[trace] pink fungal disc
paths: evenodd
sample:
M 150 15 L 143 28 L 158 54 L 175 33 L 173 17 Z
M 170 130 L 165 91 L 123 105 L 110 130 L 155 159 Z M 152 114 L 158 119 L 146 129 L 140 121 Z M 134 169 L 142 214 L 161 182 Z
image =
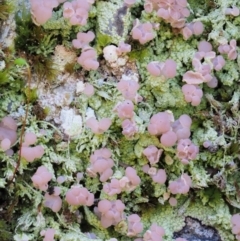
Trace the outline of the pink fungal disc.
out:
M 232 229 L 232 233 L 236 235 L 236 239 L 239 240 L 240 240 L 240 214 L 234 214 L 231 218 Z
M 84 94 L 89 97 L 93 96 L 95 91 L 93 86 L 91 84 L 87 83 L 86 82 L 85 87 L 83 91 Z
M 186 174 L 185 173 L 181 175 L 181 178 L 180 176 L 177 180 L 170 182 L 170 183 L 168 188 L 172 194 L 184 194 L 189 192 L 192 182 L 191 177 Z
M 129 180 L 128 184 L 127 191 L 131 191 L 133 190 L 140 184 L 141 180 L 139 176 L 138 176 L 136 171 L 135 169 L 131 167 L 127 167 L 125 171 L 125 175 L 128 179 Z
M 110 125 L 111 127 L 112 122 L 110 118 L 104 118 L 100 120 L 99 123 L 99 128 L 100 132 L 104 132 L 109 129 Z
M 127 53 L 131 51 L 131 45 L 127 44 L 123 42 L 120 42 L 117 49 L 118 54 L 120 55 L 124 53 Z
M 155 36 L 153 29 L 153 27 L 151 23 L 145 23 L 141 24 L 139 20 L 137 19 L 136 18 L 134 26 L 131 33 L 132 34 L 132 38 L 139 41 L 141 43 L 139 44 L 144 44 L 152 40 Z
M 44 237 L 43 241 L 52 241 L 56 240 L 54 238 L 55 233 L 55 229 L 49 228 L 46 230 L 41 231 L 41 236 L 45 236 Z
M 93 48 L 87 47 L 88 48 L 84 48 L 80 56 L 77 61 L 84 69 L 89 71 L 92 70 L 96 70 L 99 66 L 99 62 L 97 60 L 97 53 Z
M 34 187 L 35 187 L 43 191 L 46 191 L 48 187 L 48 182 L 52 179 L 52 175 L 45 166 L 39 166 L 35 174 L 33 175 L 31 179 L 33 182 Z
M 156 146 L 152 145 L 149 146 L 143 150 L 143 154 L 146 156 L 149 161 L 151 165 L 153 165 L 157 163 L 158 163 L 159 160 L 163 152 L 163 150 L 162 149 L 158 149 Z
M 188 164 L 190 160 L 194 160 L 196 157 L 199 151 L 199 148 L 195 145 L 192 143 L 190 139 L 180 139 L 177 146 L 177 156 L 183 164 Z
M 25 159 L 28 162 L 33 162 L 35 159 L 40 158 L 43 156 L 44 152 L 44 148 L 42 146 L 38 145 L 39 146 L 32 147 L 22 146 L 21 149 L 21 157 Z
M 110 158 L 111 156 L 111 152 L 110 150 L 106 148 L 101 148 L 103 149 L 95 150 L 94 153 L 90 156 L 90 160 L 91 164 L 89 168 L 87 170 L 89 174 L 93 177 L 96 177 L 98 172 L 100 175 L 100 181 L 103 182 L 107 181 L 107 179 L 111 177 L 113 173 L 113 171 L 111 168 L 113 167 L 114 163 L 112 159 Z
M 81 205 L 92 206 L 94 202 L 94 195 L 91 193 L 85 188 L 83 188 L 79 186 L 72 186 L 70 190 L 67 191 L 66 196 L 66 200 L 68 204 L 77 206 Z
M 175 144 L 177 140 L 177 134 L 176 136 L 175 132 L 171 131 L 169 131 L 163 134 L 162 135 L 160 139 L 162 145 L 167 146 L 165 147 L 170 147 L 174 145 L 175 145 Z
M 162 71 L 162 73 L 164 76 L 164 77 L 168 79 L 169 78 L 174 78 L 176 75 L 176 71 L 177 65 L 175 61 L 171 59 L 167 59 L 164 64 Z
M 77 39 L 74 39 L 72 42 L 74 48 L 78 49 L 83 48 L 88 46 L 91 41 L 95 38 L 95 34 L 91 31 L 89 31 L 86 33 L 79 32 L 77 35 Z
M 231 7 L 233 8 L 226 8 L 225 13 L 225 15 L 230 15 L 235 16 L 233 17 L 239 16 L 240 13 L 239 8 L 238 8 L 235 6 Z
M 192 123 L 192 120 L 189 115 L 184 114 L 179 117 L 179 121 L 183 127 L 191 128 L 190 127 Z
M 169 199 L 169 204 L 174 207 L 175 206 L 177 205 L 177 199 L 172 197 Z
M 184 97 L 186 101 L 187 102 L 189 102 L 193 105 L 191 106 L 196 106 L 200 104 L 202 96 L 203 96 L 203 91 L 196 85 L 188 84 L 186 84 L 182 86 L 182 91 L 184 95 Z
M 75 13 L 75 11 L 73 7 L 72 3 L 68 2 L 65 2 L 63 5 L 63 17 L 66 18 L 71 18 Z
M 62 200 L 59 196 L 54 194 L 55 195 L 50 195 L 47 193 L 45 193 L 44 200 L 44 206 L 50 208 L 53 212 L 57 212 L 61 209 L 62 205 Z
M 0 123 L 0 141 L 1 149 L 4 151 L 6 151 L 16 142 L 17 138 L 17 134 L 16 129 L 17 131 L 17 125 L 16 123 L 11 117 L 7 116 L 2 119 Z M 10 140 L 10 144 L 9 142 Z
M 169 131 L 171 128 L 171 119 L 168 113 L 166 112 L 160 112 L 156 114 L 155 114 L 151 117 L 150 122 L 148 126 L 148 130 L 151 135 L 159 135 Z
M 167 177 L 166 173 L 164 169 L 159 169 L 154 175 L 150 175 L 152 178 L 153 182 L 161 184 L 164 184 L 166 182 L 167 178 Z M 149 168 L 148 172 L 150 170 Z
M 96 134 L 102 134 L 106 131 L 108 130 L 111 125 L 112 122 L 111 119 L 107 118 L 104 118 L 99 121 L 98 121 L 93 117 L 89 118 L 86 122 L 86 126 L 90 128 L 91 128 L 92 132 Z
M 37 137 L 35 133 L 29 132 L 28 132 L 25 134 L 23 146 L 27 146 L 35 144 L 36 140 L 37 142 Z
M 119 223 L 119 222 L 123 220 L 124 216 L 123 212 L 125 208 L 125 206 L 122 202 L 121 200 L 110 201 L 106 200 L 102 200 L 98 203 L 98 207 L 96 211 L 99 212 L 100 217 L 101 219 L 101 223 L 104 228 L 107 228 L 111 226 L 111 225 L 115 225 Z
M 140 87 L 138 83 L 136 81 L 132 80 L 127 80 L 123 78 L 123 80 L 122 78 L 118 84 L 117 83 L 117 88 L 122 94 L 125 99 L 130 100 L 134 100 L 137 93 L 137 91 Z
M 3 151 L 8 151 L 6 150 L 10 149 L 11 145 L 11 141 L 8 139 L 6 138 L 1 141 L 1 145 L 0 146 Z
M 218 85 L 218 79 L 214 76 L 208 83 L 207 81 L 207 86 L 210 88 L 216 88 Z
M 161 75 L 162 71 L 161 70 L 161 66 L 159 62 L 157 61 L 153 61 L 151 62 L 147 65 L 147 69 L 148 71 L 151 75 L 156 77 Z
M 11 130 L 16 131 L 17 129 L 17 124 L 13 118 L 9 116 L 4 117 L 1 121 L 0 126 L 3 127 L 7 128 Z
M 195 35 L 199 35 L 203 33 L 204 29 L 204 27 L 202 23 L 203 22 L 197 21 L 193 23 L 193 31 Z
M 125 3 L 127 7 L 130 7 L 135 4 L 136 0 L 124 0 L 124 4 Z
M 224 66 L 225 65 L 225 61 L 224 58 L 220 55 L 218 56 L 216 56 L 213 61 L 214 68 L 216 71 L 220 71 Z
M 58 184 L 61 184 L 65 182 L 66 178 L 65 176 L 59 176 L 57 179 Z
M 136 236 L 143 231 L 143 222 L 142 224 L 141 219 L 137 214 L 133 214 L 131 215 L 127 218 L 128 222 L 128 229 L 127 236 L 132 237 Z
M 160 226 L 159 226 L 155 223 L 154 222 L 148 230 L 147 230 L 143 236 L 143 240 L 146 241 L 163 241 L 163 237 L 165 234 L 165 233 L 164 229 Z
M 206 148 L 210 147 L 212 144 L 212 142 L 208 140 L 207 140 L 203 142 L 203 147 Z
M 118 113 L 118 117 L 121 119 L 131 119 L 134 115 L 134 105 L 132 101 L 130 100 L 125 100 L 125 101 L 117 105 L 114 109 Z
M 201 52 L 205 52 L 206 53 L 212 51 L 212 47 L 211 43 L 208 42 L 208 41 L 202 40 L 204 41 L 199 42 L 198 47 L 198 51 Z
M 122 129 L 123 129 L 122 133 L 125 137 L 130 138 L 132 138 L 138 131 L 138 129 L 134 121 L 132 121 L 128 119 L 127 119 L 123 121 L 122 124 Z
M 112 196 L 116 194 L 120 194 L 122 190 L 120 184 L 119 180 L 115 179 L 111 179 L 111 182 L 109 183 L 105 183 L 103 187 L 103 191 L 109 195 L 110 196 Z

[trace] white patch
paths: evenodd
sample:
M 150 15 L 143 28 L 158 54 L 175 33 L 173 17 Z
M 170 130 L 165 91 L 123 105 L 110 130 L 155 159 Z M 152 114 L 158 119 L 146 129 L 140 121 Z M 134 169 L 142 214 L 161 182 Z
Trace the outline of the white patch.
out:
M 70 137 L 73 137 L 80 134 L 82 130 L 82 118 L 80 115 L 76 115 L 74 110 L 72 109 L 62 109 L 60 115 L 60 121 L 62 122 L 61 126 L 64 130 L 64 133 Z

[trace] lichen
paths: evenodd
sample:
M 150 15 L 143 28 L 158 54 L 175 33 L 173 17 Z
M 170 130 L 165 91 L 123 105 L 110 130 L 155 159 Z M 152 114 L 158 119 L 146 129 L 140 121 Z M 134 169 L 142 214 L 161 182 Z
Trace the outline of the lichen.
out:
M 165 229 L 164 241 L 173 241 L 181 232 L 190 218 L 214 230 L 222 240 L 232 241 L 234 237 L 231 233 L 230 216 L 240 210 L 239 140 L 239 66 L 240 62 L 239 53 L 236 60 L 229 60 L 226 54 L 222 55 L 226 62 L 222 70 L 211 73 L 218 78 L 218 88 L 210 89 L 205 82 L 199 86 L 204 92 L 200 105 L 194 106 L 187 103 L 182 92 L 183 76 L 187 71 L 194 71 L 192 60 L 198 48 L 198 43 L 203 40 L 211 42 L 214 51 L 219 55 L 218 46 L 234 39 L 239 43 L 240 16 L 225 16 L 225 9 L 234 6 L 240 7 L 239 3 L 235 0 L 226 1 L 222 0 L 187 0 L 191 15 L 186 19 L 187 23 L 201 21 L 205 28 L 203 34 L 184 40 L 181 32 L 157 16 L 156 10 L 148 14 L 143 10 L 145 1 L 139 0 L 131 7 L 127 7 L 123 0 L 95 1 L 89 11 L 87 24 L 83 26 L 72 26 L 69 21 L 63 17 L 63 3 L 54 9 L 52 17 L 42 26 L 36 26 L 32 21 L 28 3 L 16 0 L 0 1 L 0 19 L 5 20 L 0 23 L 0 86 L 2 90 L 0 97 L 0 119 L 10 114 L 17 122 L 17 140 L 12 146 L 13 154 L 9 155 L 0 149 L 0 218 L 0 234 L 3 240 L 27 241 L 42 240 L 40 232 L 49 228 L 55 228 L 55 239 L 62 241 L 91 241 L 90 234 L 96 234 L 96 241 L 109 240 L 114 237 L 119 241 L 133 240 L 127 234 L 127 217 L 134 213 L 139 215 L 144 225 L 140 238 L 154 221 Z M 160 143 L 160 136 L 150 135 L 148 131 L 149 121 L 154 114 L 165 111 L 172 113 L 176 121 L 182 114 L 188 114 L 192 120 L 190 140 L 199 147 L 199 154 L 185 166 L 177 156 L 177 145 L 166 147 Z M 110 196 L 105 193 L 98 174 L 94 177 L 86 170 L 90 165 L 90 156 L 99 148 L 108 148 L 111 152 L 113 175 L 107 182 L 114 178 L 120 180 L 125 174 L 126 167 L 133 167 L 142 181 L 135 189 Z M 129 78 L 139 83 L 138 98 L 132 100 L 135 109 L 132 118 L 138 130 L 136 134 L 129 138 L 122 134 L 122 121 L 115 110 L 116 105 L 125 100 L 117 87 L 119 80 Z M 56 214 L 43 205 L 44 193 L 33 186 L 31 178 L 40 165 L 45 166 L 53 176 L 48 187 L 60 186 L 63 203 L 61 210 Z M 99 69 L 87 71 L 76 61 L 84 50 L 73 48 L 72 41 L 79 32 L 86 32 L 91 30 L 96 36 L 91 45 L 98 53 Z M 94 210 L 100 199 L 116 200 L 120 199 L 125 205 L 123 220 L 113 227 L 103 228 L 100 219 Z M 164 150 L 154 168 L 166 170 L 167 182 L 163 184 L 154 183 L 151 176 L 143 171 L 143 166 L 149 164 L 149 160 L 142 154 L 150 144 Z M 44 154 L 42 158 L 30 163 L 18 156 L 24 132 L 34 132 L 37 137 L 37 144 L 44 148 Z M 70 206 L 65 199 L 66 192 L 74 185 L 81 185 L 94 194 L 94 203 L 91 207 Z M 177 75 L 170 79 L 151 76 L 146 67 L 152 61 L 164 62 L 168 59 L 174 60 L 177 65 Z M 142 45 L 131 37 L 131 31 L 136 17 L 142 23 L 151 23 L 154 27 L 154 39 Z M 121 41 L 131 45 L 131 52 L 123 55 L 112 63 L 103 57 L 103 49 L 109 45 L 117 46 Z M 188 194 L 171 194 L 168 187 L 171 182 L 177 180 L 185 172 L 191 177 L 192 185 Z M 85 123 L 90 116 L 99 120 L 110 117 L 112 123 L 109 129 L 101 134 L 95 134 Z M 88 96 L 84 91 L 86 82 L 94 87 L 94 95 Z M 171 197 L 178 201 L 175 207 L 170 206 L 169 201 Z M 56 181 L 59 176 L 64 176 L 65 181 L 61 184 Z M 205 141 L 210 141 L 210 146 L 204 147 Z M 78 180 L 79 171 L 84 176 Z M 12 13 L 16 13 L 15 21 Z

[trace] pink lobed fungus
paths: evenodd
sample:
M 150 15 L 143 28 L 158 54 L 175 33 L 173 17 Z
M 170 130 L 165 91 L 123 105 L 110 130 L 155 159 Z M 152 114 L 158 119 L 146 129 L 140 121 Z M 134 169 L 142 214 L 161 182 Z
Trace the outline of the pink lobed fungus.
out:
M 128 217 L 127 219 L 128 223 L 128 227 L 127 236 L 132 237 L 136 236 L 143 231 L 143 222 L 142 224 L 141 219 L 137 214 L 133 214 L 129 216 Z
M 183 36 L 184 40 L 188 40 L 192 35 L 196 35 L 197 36 L 202 34 L 204 30 L 204 27 L 202 23 L 203 22 L 197 21 L 195 22 L 194 22 L 186 24 L 186 25 L 181 31 L 181 32 Z
M 50 208 L 53 212 L 57 212 L 61 209 L 62 205 L 62 200 L 59 196 L 61 191 L 59 187 L 54 187 L 54 193 L 50 195 L 49 193 L 45 193 L 44 197 L 44 201 L 43 205 L 46 207 Z
M 122 123 L 122 129 L 123 129 L 122 133 L 125 137 L 130 138 L 132 138 L 138 131 L 138 129 L 134 121 L 128 120 L 130 119 L 125 119 Z
M 142 25 L 138 19 L 136 19 L 134 25 L 134 26 L 131 32 L 132 36 L 132 38 L 139 41 L 141 43 L 139 44 L 144 44 L 152 40 L 155 36 L 152 24 L 150 23 L 143 23 Z
M 52 179 L 52 175 L 45 166 L 39 166 L 35 174 L 33 175 L 31 179 L 33 182 L 34 187 L 35 187 L 43 191 L 46 191 L 48 187 L 48 182 Z
M 165 234 L 165 230 L 160 226 L 159 226 L 155 223 L 153 223 L 149 229 L 150 230 L 147 230 L 143 236 L 143 241 L 163 241 L 163 237 Z
M 239 240 L 240 240 L 240 214 L 236 214 L 232 216 L 231 219 L 232 229 L 232 233 L 236 235 L 236 239 Z
M 32 147 L 22 146 L 21 149 L 21 157 L 25 159 L 28 162 L 33 162 L 34 160 L 42 157 L 44 153 L 44 148 L 42 146 L 38 145 L 34 147 Z
M 91 7 L 91 6 L 94 2 L 95 1 L 81 0 L 74 0 L 71 2 L 65 2 L 63 5 L 63 17 L 69 19 L 70 24 L 74 25 L 78 25 L 82 26 L 86 24 L 87 22 L 88 17 L 88 13 Z
M 229 44 L 220 45 L 218 48 L 218 51 L 223 54 L 227 54 L 229 60 L 234 60 L 236 59 L 238 55 L 236 45 L 237 44 L 235 39 L 231 39 L 233 40 L 230 40 Z
M 15 121 L 11 117 L 7 116 L 2 119 L 0 123 L 0 148 L 4 151 L 8 151 L 11 146 L 12 145 L 16 142 L 17 138 L 17 132 L 16 134 L 17 126 L 17 125 Z
M 122 78 L 118 84 L 117 83 L 117 88 L 122 94 L 125 99 L 130 100 L 134 100 L 137 94 L 137 91 L 140 87 L 138 83 L 136 81 Z
M 103 191 L 109 195 L 110 196 L 112 196 L 116 194 L 120 194 L 122 191 L 122 189 L 120 185 L 120 181 L 117 179 L 111 179 L 110 183 L 105 183 L 103 187 Z
M 190 129 L 192 121 L 190 117 L 188 115 L 184 114 L 185 115 L 181 115 L 178 120 L 174 121 L 173 125 L 172 123 L 172 128 L 174 132 L 175 132 L 177 136 L 177 140 L 184 139 L 186 139 L 190 137 L 191 133 L 190 134 Z
M 144 165 L 142 169 L 143 171 L 144 172 L 148 174 L 152 177 L 153 182 L 161 184 L 164 184 L 166 182 L 167 178 L 167 177 L 166 173 L 164 169 L 158 169 L 154 167 L 149 167 L 149 165 Z
M 182 91 L 184 95 L 185 101 L 190 103 L 193 105 L 191 106 L 196 106 L 200 104 L 203 93 L 202 89 L 198 86 L 193 84 L 186 84 L 182 86 Z
M 124 0 L 124 4 L 128 7 L 130 7 L 134 5 L 136 1 L 137 0 Z
M 161 144 L 165 146 L 166 147 L 170 147 L 174 145 L 175 145 L 176 142 L 178 138 L 175 132 L 171 130 L 170 130 L 166 132 L 162 134 L 162 135 L 160 139 Z
M 52 241 L 56 240 L 54 238 L 55 233 L 55 229 L 49 228 L 46 230 L 42 230 L 40 234 L 41 236 L 45 236 L 44 237 L 43 241 Z
M 120 180 L 120 184 L 121 188 L 122 188 L 127 191 L 132 191 L 140 184 L 141 180 L 137 173 L 135 169 L 131 167 L 127 167 L 125 171 L 125 176 Z
M 83 91 L 84 94 L 89 97 L 93 96 L 95 92 L 93 85 L 89 84 L 91 83 L 87 83 L 86 82 L 85 87 Z
M 201 52 L 206 52 L 204 53 L 211 52 L 212 51 L 212 47 L 211 43 L 207 42 L 209 41 L 202 40 L 204 41 L 200 41 L 198 44 L 198 51 Z
M 172 196 L 169 200 L 169 204 L 174 207 L 175 206 L 177 205 L 177 199 L 173 197 Z
M 87 118 L 86 125 L 86 126 L 90 128 L 91 129 L 93 133 L 98 134 L 102 134 L 106 131 L 108 130 L 112 123 L 111 119 L 109 118 L 104 118 L 98 121 L 93 117 L 92 117 L 88 119 Z
M 161 62 L 155 61 L 150 62 L 147 66 L 147 69 L 150 74 L 156 77 L 159 76 L 163 76 L 165 80 L 166 79 L 173 78 L 176 76 L 176 70 L 177 66 L 175 61 L 171 59 L 167 59 L 165 62 Z
M 125 206 L 122 202 L 121 200 L 111 201 L 106 200 L 102 200 L 98 203 L 98 207 L 94 210 L 97 214 L 98 212 L 101 219 L 101 223 L 104 228 L 107 228 L 111 226 L 111 225 L 115 225 L 122 221 L 124 217 L 123 212 L 125 208 Z
M 118 113 L 118 117 L 121 119 L 129 119 L 133 118 L 134 114 L 134 105 L 132 101 L 130 100 L 126 100 L 120 103 L 115 106 L 114 111 L 116 111 Z
M 187 164 L 191 161 L 189 160 L 194 160 L 199 152 L 199 150 L 198 146 L 194 145 L 191 141 L 190 139 L 180 139 L 177 146 L 177 152 L 176 154 L 177 156 L 183 164 Z
M 95 50 L 93 48 L 89 47 L 85 47 L 82 52 L 80 56 L 78 57 L 77 61 L 84 69 L 89 71 L 90 70 L 96 70 L 99 66 L 99 62 L 97 60 L 97 54 Z
M 171 127 L 171 115 L 167 112 L 160 112 L 156 114 L 155 114 L 151 117 L 150 122 L 148 126 L 148 132 L 152 135 L 160 135 L 169 131 L 170 131 Z
M 168 187 L 169 191 L 173 194 L 185 194 L 189 192 L 192 182 L 191 177 L 184 173 L 176 180 L 175 181 L 171 181 Z
M 143 150 L 143 154 L 146 156 L 149 161 L 151 165 L 153 165 L 159 162 L 159 160 L 163 152 L 163 150 L 162 149 L 158 149 L 156 146 L 152 145 L 149 146 Z
M 131 51 L 131 45 L 127 44 L 123 42 L 120 42 L 118 46 L 117 51 L 118 55 L 121 55 L 127 53 Z
M 33 21 L 36 25 L 41 25 L 48 21 L 52 16 L 52 14 L 53 8 L 57 7 L 59 4 L 60 3 L 56 0 L 30 0 L 31 10 L 32 17 Z
M 90 176 L 95 177 L 96 177 L 97 173 L 101 174 L 100 175 L 100 180 L 101 182 L 105 182 L 106 180 L 112 176 L 113 172 L 112 168 L 114 164 L 113 160 L 109 157 L 111 157 L 111 152 L 110 150 L 106 148 L 101 148 L 103 149 L 95 150 L 94 153 L 90 156 L 90 160 L 91 164 L 89 168 L 87 168 L 87 171 Z
M 90 42 L 95 38 L 95 34 L 91 31 L 86 32 L 88 33 L 79 32 L 77 35 L 77 39 L 74 39 L 72 42 L 74 48 L 79 49 L 86 47 L 88 47 Z
M 92 206 L 94 202 L 94 194 L 90 193 L 86 188 L 78 186 L 72 186 L 70 190 L 67 191 L 66 196 L 66 200 L 68 204 L 77 206 L 81 205 Z
M 170 23 L 173 28 L 180 28 L 184 27 L 185 23 L 185 18 L 189 16 L 190 15 L 190 11 L 187 8 L 187 0 L 180 0 L 182 1 L 176 0 L 168 0 L 164 1 L 160 1 L 157 5 L 157 16 L 163 19 L 168 23 Z M 151 1 L 149 2 L 153 2 L 155 1 Z
M 231 8 L 226 8 L 225 13 L 225 15 L 230 15 L 235 16 L 233 17 L 239 16 L 240 12 L 238 7 L 234 6 Z

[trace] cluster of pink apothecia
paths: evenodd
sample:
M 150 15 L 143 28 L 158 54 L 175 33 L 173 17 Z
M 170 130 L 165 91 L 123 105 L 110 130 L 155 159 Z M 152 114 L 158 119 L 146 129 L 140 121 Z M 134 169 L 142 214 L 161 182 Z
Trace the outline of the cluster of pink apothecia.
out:
M 111 158 L 111 151 L 105 147 L 95 151 L 90 157 L 90 166 L 86 169 L 86 174 L 93 178 L 99 175 L 100 181 L 104 183 L 103 187 L 103 191 L 110 196 L 124 192 L 132 192 L 140 185 L 141 180 L 134 168 L 128 166 L 125 170 L 125 175 L 119 179 L 113 178 L 109 183 L 105 181 L 110 179 L 113 174 L 113 170 L 114 162 Z M 126 217 L 124 213 L 125 206 L 121 200 L 110 201 L 106 200 L 101 200 L 95 208 L 94 211 L 101 221 L 102 226 L 107 228 L 107 227 L 118 224 L 122 220 L 127 219 L 128 227 L 127 235 L 130 237 L 138 237 L 143 230 L 143 225 L 140 218 L 137 214 L 133 214 Z M 48 182 L 52 180 L 53 174 L 44 166 L 40 166 L 32 177 L 33 186 L 38 189 L 45 192 L 43 204 L 44 206 L 49 208 L 54 212 L 59 212 L 62 206 L 61 187 L 55 186 L 50 194 L 49 190 Z M 65 200 L 70 205 L 78 206 L 83 205 L 90 206 L 94 205 L 94 194 L 89 192 L 86 188 L 78 184 L 73 186 L 65 193 Z M 35 151 L 35 147 L 30 147 L 36 143 L 37 139 L 36 135 L 30 132 L 26 132 L 22 146 L 22 156 L 26 161 L 31 162 L 37 158 L 41 158 L 44 152 L 43 148 L 40 146 L 42 151 L 38 151 L 39 155 L 36 155 Z M 3 134 L 3 139 L 1 136 L 1 140 L 4 146 L 5 139 L 15 142 L 17 138 L 17 126 L 15 121 L 10 117 L 6 117 L 2 120 L 0 129 Z M 191 179 L 187 174 L 183 174 L 180 178 L 174 181 L 169 184 L 169 191 L 173 194 L 188 192 L 191 185 Z M 141 238 L 136 239 L 145 241 L 149 240 L 153 240 L 157 237 L 161 238 L 164 234 L 163 228 L 156 225 L 153 223 L 149 230 L 146 231 Z M 152 165 L 157 164 L 160 154 L 161 153 L 155 154 L 156 148 L 147 147 L 142 154 L 146 155 Z M 41 232 L 44 237 L 44 241 L 53 241 L 55 230 L 53 229 L 48 229 Z M 158 181 L 152 173 L 153 181 L 162 184 L 166 181 L 166 172 L 159 172 L 157 176 L 165 181 Z M 184 127 L 180 125 L 180 128 L 176 122 L 174 128 L 177 134 L 180 131 L 184 132 Z M 65 181 L 64 177 L 60 176 L 56 180 L 60 185 Z M 172 197 L 169 201 L 171 205 L 176 205 Z M 78 174 L 78 180 L 83 179 L 83 174 Z M 3 151 L 7 151 L 6 147 Z M 183 116 L 180 120 L 184 119 Z
M 187 71 L 183 76 L 183 81 L 187 83 L 181 87 L 185 100 L 195 106 L 200 104 L 203 92 L 199 84 L 205 83 L 211 88 L 217 87 L 218 82 L 217 78 L 213 75 L 213 71 L 219 71 L 225 66 L 225 61 L 222 55 L 216 55 L 216 52 L 212 51 L 212 47 L 210 43 L 206 41 L 201 41 L 198 46 L 198 51 L 194 56 L 192 62 L 194 71 Z M 190 23 L 186 23 L 186 18 L 191 14 L 187 6 L 187 0 L 182 0 L 178 1 L 174 0 L 145 0 L 144 6 L 144 10 L 148 13 L 156 11 L 158 17 L 170 24 L 173 28 L 178 30 L 183 36 L 185 40 L 189 39 L 192 35 L 201 35 L 204 30 L 203 24 L 199 21 Z M 65 2 L 65 0 L 53 0 L 49 1 L 43 0 L 39 1 L 31 0 L 31 5 L 32 15 L 35 21 L 40 24 L 44 24 L 51 16 L 53 8 L 64 2 L 63 7 L 63 17 L 69 20 L 69 24 L 82 26 L 87 23 L 88 13 L 95 1 L 93 0 L 75 0 L 71 2 Z M 72 41 L 73 46 L 77 49 L 82 49 L 81 55 L 77 59 L 78 63 L 86 70 L 96 70 L 99 66 L 97 59 L 97 53 L 95 49 L 89 46 L 89 43 L 94 40 L 95 35 L 91 30 L 86 33 L 81 32 L 77 34 L 77 38 Z M 131 33 L 133 39 L 138 40 L 140 44 L 144 44 L 154 39 L 156 35 L 154 30 L 158 29 L 160 25 L 155 23 L 142 23 L 136 18 Z M 164 63 L 156 61 L 150 62 L 146 68 L 152 76 L 162 76 L 165 80 L 176 76 L 176 70 L 177 66 L 174 60 L 168 59 Z M 228 59 L 233 60 L 237 59 L 236 40 L 232 39 L 229 43 L 225 43 L 219 46 L 218 50 L 220 54 L 226 55 Z M 225 15 L 239 16 L 239 9 L 234 6 L 231 8 L 226 8 Z M 125 0 L 124 4 L 128 7 L 134 6 L 135 0 Z M 125 120 L 123 126 L 132 126 L 129 120 Z M 105 47 L 104 55 L 107 55 L 108 48 Z M 128 46 L 128 53 L 130 50 L 131 46 Z M 46 16 L 41 14 L 46 12 Z M 131 132 L 135 132 L 134 127 Z M 121 43 L 123 46 L 128 44 Z
M 17 123 L 12 117 L 8 116 L 2 119 L 0 123 L 0 150 L 4 151 L 7 155 L 11 156 L 15 153 L 14 152 L 11 148 L 15 143 L 17 140 Z M 33 146 L 36 142 L 37 140 L 37 136 L 33 133 L 29 132 L 25 133 L 25 134 L 21 148 L 21 157 L 25 159 L 28 162 L 33 162 L 35 159 L 43 157 L 44 151 L 43 147 L 39 145 Z
M 193 71 L 187 71 L 183 76 L 183 81 L 187 83 L 182 87 L 185 100 L 195 106 L 200 104 L 203 93 L 200 84 L 205 83 L 211 88 L 215 88 L 218 83 L 217 79 L 214 75 L 214 71 L 220 71 L 225 65 L 224 55 L 230 60 L 235 60 L 237 57 L 236 40 L 232 39 L 218 47 L 219 56 L 212 49 L 212 45 L 206 41 L 200 42 L 192 61 Z M 160 137 L 160 141 L 163 147 L 173 147 L 177 142 L 177 156 L 182 163 L 187 164 L 196 157 L 199 148 L 191 142 L 190 137 L 191 118 L 184 114 L 175 121 L 173 115 L 166 111 L 153 115 L 148 126 L 149 133 Z M 132 167 L 127 167 L 124 176 L 119 179 L 114 178 L 107 182 L 113 174 L 114 162 L 111 158 L 111 151 L 105 148 L 94 151 L 90 158 L 91 163 L 85 172 L 92 177 L 99 177 L 101 182 L 105 182 L 102 190 L 110 196 L 124 191 L 130 192 L 139 186 L 141 182 L 136 170 Z M 205 29 L 201 22 L 186 23 L 186 19 L 190 14 L 187 4 L 187 0 L 145 0 L 144 8 L 147 13 L 157 11 L 157 16 L 177 30 L 182 35 L 184 40 L 188 40 L 193 35 L 201 35 Z M 35 23 L 41 25 L 51 18 L 53 9 L 63 2 L 63 17 L 67 19 L 71 25 L 78 25 L 82 26 L 86 24 L 91 6 L 96 1 L 92 0 L 74 0 L 70 3 L 63 0 L 30 0 L 32 17 Z M 125 100 L 117 105 L 114 110 L 122 121 L 122 134 L 128 138 L 132 138 L 138 131 L 134 118 L 134 105 L 143 99 L 136 93 L 141 86 L 134 80 L 122 78 L 117 87 Z M 87 70 L 96 70 L 99 66 L 96 50 L 88 45 L 96 36 L 92 31 L 86 33 L 80 32 L 72 42 L 74 48 L 83 50 L 77 60 L 82 67 Z M 103 227 L 114 225 L 125 219 L 124 210 L 125 206 L 121 200 L 112 201 L 101 200 L 95 210 L 96 215 L 100 218 Z M 165 170 L 156 168 L 163 150 L 151 145 L 145 148 L 143 152 L 150 164 L 143 167 L 143 171 L 152 177 L 153 182 L 163 184 L 167 179 Z M 152 61 L 147 66 L 148 73 L 154 77 L 160 77 L 164 80 L 174 78 L 177 74 L 177 64 L 173 59 L 168 59 L 164 62 Z M 17 139 L 17 125 L 8 117 L 0 122 L 1 149 L 7 153 L 11 154 L 11 147 Z M 94 202 L 94 195 L 80 185 L 74 185 L 67 191 L 65 199 L 68 204 L 77 206 L 81 205 L 92 206 Z M 136 18 L 131 34 L 132 38 L 144 44 L 155 38 L 155 32 L 160 26 L 154 23 L 142 23 Z M 36 142 L 36 135 L 32 133 L 26 133 L 21 152 L 22 157 L 29 162 L 42 157 L 44 151 L 41 146 L 33 146 Z M 47 191 L 49 182 L 53 176 L 46 167 L 40 166 L 32 178 L 33 185 L 40 190 Z M 168 189 L 171 194 L 187 193 L 191 186 L 191 178 L 184 172 L 178 179 L 169 183 Z M 54 187 L 53 194 L 45 193 L 44 200 L 44 205 L 56 212 L 60 211 L 62 204 L 60 187 Z M 112 122 L 110 118 L 104 118 L 98 121 L 93 117 L 87 120 L 86 125 L 96 134 L 102 134 L 110 128 Z M 144 230 L 140 217 L 135 213 L 127 217 L 128 225 L 128 237 L 134 237 L 138 236 Z M 164 235 L 164 229 L 153 224 L 137 241 L 150 241 L 161 240 Z M 53 241 L 55 229 L 48 229 L 42 233 L 45 241 Z M 131 46 L 121 42 L 118 47 L 118 54 L 126 53 L 131 51 Z M 225 15 L 239 16 L 239 8 L 233 7 L 226 9 Z M 87 83 L 84 92 L 89 97 L 94 94 L 94 87 Z M 234 234 L 239 235 L 239 231 L 236 221 L 239 217 L 234 215 L 232 221 Z M 124 0 L 125 6 L 130 7 L 134 4 L 135 0 Z M 176 203 L 175 197 L 171 197 L 168 202 L 175 207 Z M 59 184 L 64 182 L 63 177 L 58 177 Z M 175 241 L 184 241 L 185 239 L 179 238 Z M 103 53 L 107 55 L 107 50 Z

